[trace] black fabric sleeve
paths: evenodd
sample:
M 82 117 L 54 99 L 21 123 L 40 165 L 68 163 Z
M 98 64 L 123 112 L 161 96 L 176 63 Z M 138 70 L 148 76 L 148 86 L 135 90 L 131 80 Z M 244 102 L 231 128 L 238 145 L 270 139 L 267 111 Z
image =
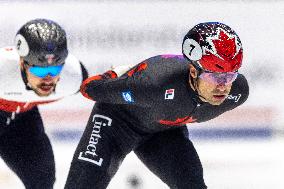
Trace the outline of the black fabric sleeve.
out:
M 120 77 L 117 77 L 116 73 L 112 71 L 109 71 L 101 75 L 90 77 L 84 81 L 81 87 L 81 93 L 86 97 L 94 101 L 115 104 L 129 104 L 145 106 L 149 106 L 153 100 L 153 93 L 155 93 L 157 86 L 152 82 L 153 80 L 149 74 L 154 73 L 147 70 L 147 63 L 142 62 L 130 70 L 125 74 Z

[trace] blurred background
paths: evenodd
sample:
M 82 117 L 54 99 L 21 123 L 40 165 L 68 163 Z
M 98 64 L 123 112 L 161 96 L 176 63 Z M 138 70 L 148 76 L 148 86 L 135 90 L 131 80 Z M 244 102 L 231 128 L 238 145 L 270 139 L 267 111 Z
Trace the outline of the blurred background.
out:
M 250 87 L 250 95 L 248 100 L 240 107 L 206 123 L 188 125 L 191 139 L 195 145 L 203 164 L 205 181 L 210 189 L 284 189 L 284 182 L 281 176 L 284 169 L 284 107 L 283 93 L 284 49 L 284 2 L 280 0 L 238 0 L 234 1 L 224 0 L 140 0 L 95 0 L 91 1 L 53 0 L 40 1 L 35 0 L 15 1 L 1 1 L 0 3 L 0 47 L 13 45 L 15 35 L 18 29 L 29 20 L 36 18 L 48 18 L 58 22 L 66 30 L 68 37 L 69 52 L 73 54 L 83 62 L 91 75 L 101 73 L 113 66 L 138 63 L 147 58 L 160 54 L 181 54 L 181 45 L 183 37 L 191 27 L 200 22 L 213 21 L 222 22 L 232 27 L 241 38 L 244 50 L 243 66 L 240 71 L 247 77 Z M 55 189 L 63 188 L 74 151 L 88 119 L 93 103 L 78 94 L 50 104 L 40 107 L 46 129 L 53 145 L 56 160 L 57 178 Z M 108 189 L 136 189 L 169 188 L 155 176 L 131 153 L 127 157 L 116 175 L 110 184 Z M 0 159 L 0 188 L 19 189 L 24 188 L 18 179 Z

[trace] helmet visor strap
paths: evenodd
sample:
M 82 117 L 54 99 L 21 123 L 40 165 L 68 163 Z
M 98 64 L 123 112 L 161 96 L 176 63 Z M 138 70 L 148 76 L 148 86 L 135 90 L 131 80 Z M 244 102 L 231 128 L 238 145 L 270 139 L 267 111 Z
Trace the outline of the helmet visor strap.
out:
M 238 75 L 238 72 L 229 72 L 223 73 L 209 72 L 205 71 L 201 73 L 199 77 L 200 78 L 203 80 L 211 83 L 217 85 L 223 84 L 224 85 L 228 85 L 234 82 L 236 79 Z
M 49 75 L 52 77 L 58 76 L 60 73 L 63 67 L 63 65 L 59 65 L 55 66 L 48 66 L 44 67 L 38 66 L 33 66 L 29 67 L 29 72 L 33 74 L 35 76 L 40 77 L 38 78 L 43 78 Z

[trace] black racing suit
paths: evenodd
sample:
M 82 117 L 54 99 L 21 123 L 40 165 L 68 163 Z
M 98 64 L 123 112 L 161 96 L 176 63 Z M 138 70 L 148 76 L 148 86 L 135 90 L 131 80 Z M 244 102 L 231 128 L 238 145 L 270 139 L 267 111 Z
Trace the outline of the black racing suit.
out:
M 231 89 L 230 96 L 221 105 L 217 106 L 201 102 L 194 91 L 189 85 L 189 62 L 181 56 L 175 55 L 162 55 L 147 59 L 133 68 L 122 76 L 117 78 L 115 72 L 109 71 L 104 74 L 88 78 L 81 87 L 81 91 L 85 97 L 95 100 L 96 102 L 86 128 L 74 155 L 65 189 L 102 189 L 106 187 L 118 169 L 121 162 L 129 152 L 134 151 L 145 165 L 172 189 L 202 189 L 206 188 L 203 178 L 202 166 L 197 153 L 192 143 L 188 138 L 186 123 L 207 121 L 239 106 L 247 99 L 249 90 L 247 81 L 243 75 L 239 74 Z M 231 100 L 233 96 L 238 96 L 237 100 Z
M 26 189 L 52 189 L 55 181 L 55 168 L 54 157 L 51 144 L 44 130 L 42 119 L 36 106 L 29 111 L 18 114 L 12 122 L 8 125 L 5 123 L 10 113 L 2 111 L 0 111 L 0 156 L 6 163 L 18 176 L 24 184 Z

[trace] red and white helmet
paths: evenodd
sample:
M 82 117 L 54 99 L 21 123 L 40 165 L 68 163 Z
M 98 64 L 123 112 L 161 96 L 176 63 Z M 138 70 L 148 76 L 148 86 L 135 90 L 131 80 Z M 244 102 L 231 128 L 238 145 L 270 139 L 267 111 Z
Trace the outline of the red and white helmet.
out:
M 217 22 L 208 22 L 204 23 L 201 23 L 195 26 L 185 35 L 182 46 L 183 55 L 201 69 L 206 70 L 212 72 L 235 72 L 241 67 L 243 55 L 243 50 L 240 38 L 238 36 L 230 27 L 224 24 Z

